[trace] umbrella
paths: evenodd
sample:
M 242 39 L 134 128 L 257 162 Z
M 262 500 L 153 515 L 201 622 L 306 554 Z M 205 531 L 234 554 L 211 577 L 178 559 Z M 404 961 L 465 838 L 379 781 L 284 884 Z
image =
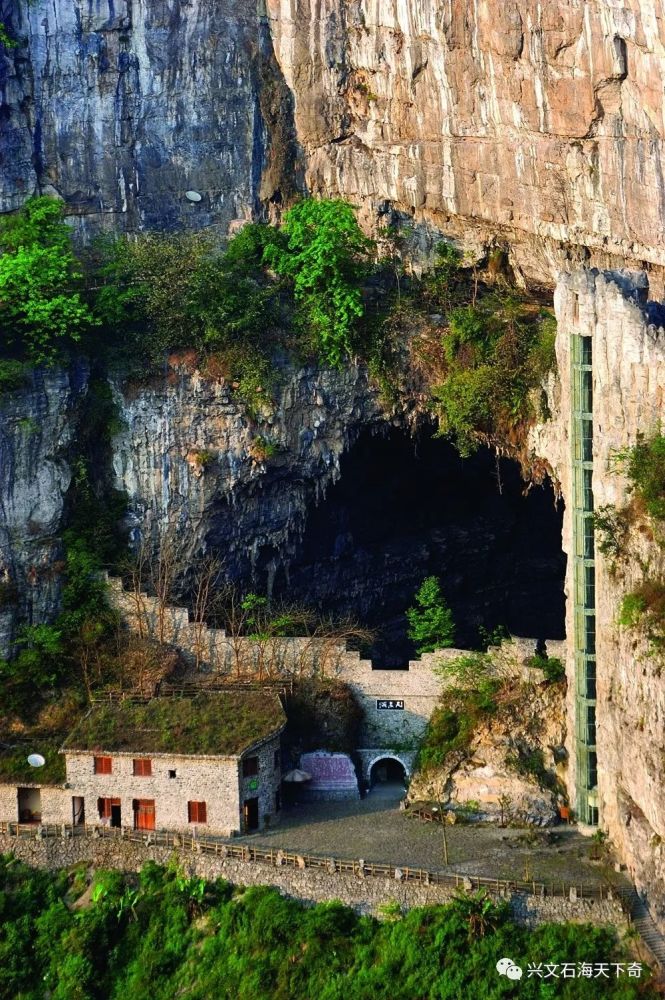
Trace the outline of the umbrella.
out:
M 307 772 L 296 768 L 289 771 L 283 778 L 283 782 L 296 783 L 302 783 L 311 780 L 312 776 Z

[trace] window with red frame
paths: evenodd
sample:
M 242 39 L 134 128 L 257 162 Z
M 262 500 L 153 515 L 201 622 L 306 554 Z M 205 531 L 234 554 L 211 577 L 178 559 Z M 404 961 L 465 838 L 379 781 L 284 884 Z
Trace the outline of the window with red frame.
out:
M 112 758 L 107 756 L 94 756 L 94 774 L 112 774 Z
M 133 772 L 134 776 L 152 776 L 152 764 L 151 759 L 140 758 L 140 759 L 133 759 Z
M 207 811 L 206 802 L 188 801 L 188 821 L 191 823 L 207 823 Z

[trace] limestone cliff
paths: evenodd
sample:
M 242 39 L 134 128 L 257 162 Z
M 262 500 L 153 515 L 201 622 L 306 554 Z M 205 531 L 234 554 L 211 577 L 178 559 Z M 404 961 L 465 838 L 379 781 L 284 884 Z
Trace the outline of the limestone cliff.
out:
M 663 106 L 665 15 L 662 0 L 563 0 L 559 2 L 466 0 L 344 0 L 263 0 L 257 5 L 247 2 L 122 0 L 90 6 L 77 0 L 2 0 L 0 16 L 22 45 L 0 54 L 1 133 L 4 155 L 0 168 L 1 207 L 14 208 L 33 190 L 57 190 L 83 223 L 136 226 L 217 225 L 224 234 L 232 220 L 279 207 L 305 181 L 311 191 L 354 201 L 370 224 L 395 212 L 420 224 L 426 247 L 428 227 L 459 235 L 470 245 L 511 244 L 515 267 L 528 278 L 552 283 L 560 266 L 587 261 L 605 266 L 617 259 L 665 265 L 665 182 L 663 178 Z M 186 190 L 198 191 L 201 202 L 188 203 Z
M 287 561 L 304 526 L 308 508 L 338 476 L 340 458 L 361 428 L 380 427 L 386 416 L 364 370 L 352 366 L 342 371 L 286 369 L 275 404 L 251 418 L 228 384 L 207 379 L 199 373 L 180 372 L 156 388 L 144 388 L 132 397 L 115 390 L 123 429 L 113 440 L 116 485 L 127 492 L 136 523 L 145 537 L 160 538 L 173 524 L 183 545 L 183 564 L 211 548 L 223 559 L 226 576 L 248 580 L 259 567 L 269 580 L 280 564 Z
M 615 461 L 615 452 L 635 444 L 638 433 L 656 433 L 665 415 L 665 338 L 663 306 L 648 302 L 648 284 L 644 274 L 586 272 L 562 276 L 556 291 L 558 380 L 550 386 L 553 420 L 534 434 L 535 447 L 554 465 L 566 503 L 562 544 L 569 556 L 567 583 L 568 689 L 568 749 L 574 762 L 576 750 L 576 674 L 573 640 L 575 627 L 574 606 L 571 452 L 571 335 L 578 333 L 591 338 L 593 354 L 593 494 L 595 509 L 610 504 L 620 506 L 626 502 L 626 481 Z M 656 916 L 665 924 L 665 796 L 663 777 L 665 754 L 665 681 L 660 660 L 649 653 L 647 641 L 634 631 L 618 627 L 617 620 L 622 596 L 641 580 L 645 565 L 656 576 L 665 568 L 662 550 L 635 526 L 625 544 L 627 556 L 617 574 L 610 558 L 596 546 L 595 584 L 597 691 L 596 720 L 600 824 L 607 830 L 639 887 L 648 893 Z M 569 793 L 575 795 L 575 766 L 568 773 Z
M 18 620 L 37 624 L 51 619 L 59 604 L 60 584 L 59 560 L 63 554 L 58 536 L 61 526 L 65 496 L 72 476 L 69 457 L 75 425 L 75 410 L 87 383 L 87 370 L 80 366 L 71 370 L 35 371 L 24 389 L 1 395 L 0 405 L 0 658 L 7 656 Z

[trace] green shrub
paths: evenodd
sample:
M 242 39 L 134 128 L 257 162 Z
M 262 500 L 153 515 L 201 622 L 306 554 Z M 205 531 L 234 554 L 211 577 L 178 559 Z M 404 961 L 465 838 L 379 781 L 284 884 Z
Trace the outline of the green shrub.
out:
M 454 624 L 451 611 L 444 598 L 439 581 L 433 576 L 424 580 L 415 596 L 415 605 L 407 610 L 406 615 L 409 623 L 408 636 L 415 644 L 418 653 L 432 652 L 436 649 L 451 647 L 454 641 Z
M 64 209 L 61 202 L 47 197 L 36 197 L 28 200 L 17 214 L 0 218 L 0 325 L 5 346 L 34 364 L 52 364 L 60 358 L 63 350 L 78 342 L 97 322 L 79 290 L 82 274 L 71 244 L 71 231 L 64 221 Z
M 364 314 L 362 282 L 367 273 L 373 244 L 361 231 L 351 206 L 342 201 L 305 199 L 286 213 L 283 231 L 288 241 L 285 245 L 273 244 L 266 248 L 265 260 L 276 272 L 292 279 L 296 301 L 315 334 L 321 359 L 330 365 L 339 366 L 353 351 L 355 333 Z
M 618 619 L 620 625 L 626 628 L 642 630 L 649 643 L 651 652 L 661 654 L 665 649 L 665 580 L 659 579 L 645 578 L 634 590 L 623 597 L 620 608 Z
M 448 312 L 448 327 L 442 338 L 444 372 L 432 385 L 432 406 L 439 420 L 441 433 L 451 438 L 462 455 L 468 455 L 482 443 L 494 443 L 517 450 L 524 439 L 525 429 L 534 418 L 544 415 L 541 387 L 543 379 L 555 364 L 554 342 L 556 327 L 551 315 L 535 311 L 532 305 L 512 292 L 482 291 L 465 304 L 458 304 Z
M 542 670 L 545 680 L 551 683 L 558 683 L 564 680 L 566 676 L 565 667 L 561 660 L 555 657 L 547 657 L 535 655 L 527 662 L 530 667 Z
M 7 392 L 23 387 L 26 383 L 28 376 L 28 368 L 25 363 L 16 359 L 0 359 L 0 393 Z
M 604 555 L 612 559 L 619 559 L 624 555 L 629 529 L 629 522 L 626 512 L 618 509 L 612 505 L 603 505 L 595 510 L 593 514 L 593 526 L 598 538 L 598 550 Z
M 18 47 L 19 43 L 9 35 L 6 25 L 2 22 L 0 22 L 0 45 L 9 50 Z
M 629 481 L 629 487 L 644 504 L 649 514 L 657 520 L 665 520 L 665 436 L 658 434 L 648 439 L 639 434 L 637 442 L 633 447 L 619 453 L 617 457 Z
M 234 1000 L 287 1000 L 314 997 L 330 1000 L 457 1000 L 464 997 L 513 995 L 510 982 L 500 983 L 495 963 L 507 954 L 526 971 L 529 963 L 627 962 L 628 956 L 612 929 L 584 924 L 546 924 L 528 929 L 513 922 L 506 902 L 496 903 L 483 893 L 459 894 L 450 904 L 411 909 L 398 920 L 396 907 L 387 905 L 389 920 L 360 916 L 337 901 L 306 906 L 261 885 L 233 890 L 228 884 L 187 878 L 175 865 L 164 868 L 148 863 L 138 876 L 111 872 L 96 873 L 90 903 L 72 910 L 64 903 L 78 879 L 77 873 L 39 873 L 6 856 L 0 862 L 0 996 L 34 998 L 47 994 L 57 1000 L 146 1000 L 230 998 Z M 624 977 L 604 980 L 603 993 L 609 1000 L 648 1000 L 655 995 L 646 983 Z M 560 995 L 571 1000 L 591 1000 L 599 994 L 596 981 L 577 977 L 566 980 Z M 524 976 L 518 994 L 529 1000 L 544 999 L 542 979 Z

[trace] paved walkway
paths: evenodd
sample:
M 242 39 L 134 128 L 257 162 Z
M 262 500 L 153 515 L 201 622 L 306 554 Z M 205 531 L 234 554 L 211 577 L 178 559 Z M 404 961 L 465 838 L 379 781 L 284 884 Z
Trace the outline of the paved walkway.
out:
M 267 831 L 238 838 L 242 842 L 268 847 L 282 848 L 305 854 L 333 855 L 339 857 L 433 869 L 444 868 L 443 833 L 441 825 L 422 822 L 399 811 L 398 803 L 403 791 L 397 785 L 373 790 L 367 798 L 359 802 L 311 803 L 288 807 L 283 810 L 279 824 Z M 618 881 L 614 871 L 588 861 L 591 843 L 573 828 L 559 826 L 550 832 L 457 824 L 446 828 L 450 870 L 494 878 L 594 884 Z

